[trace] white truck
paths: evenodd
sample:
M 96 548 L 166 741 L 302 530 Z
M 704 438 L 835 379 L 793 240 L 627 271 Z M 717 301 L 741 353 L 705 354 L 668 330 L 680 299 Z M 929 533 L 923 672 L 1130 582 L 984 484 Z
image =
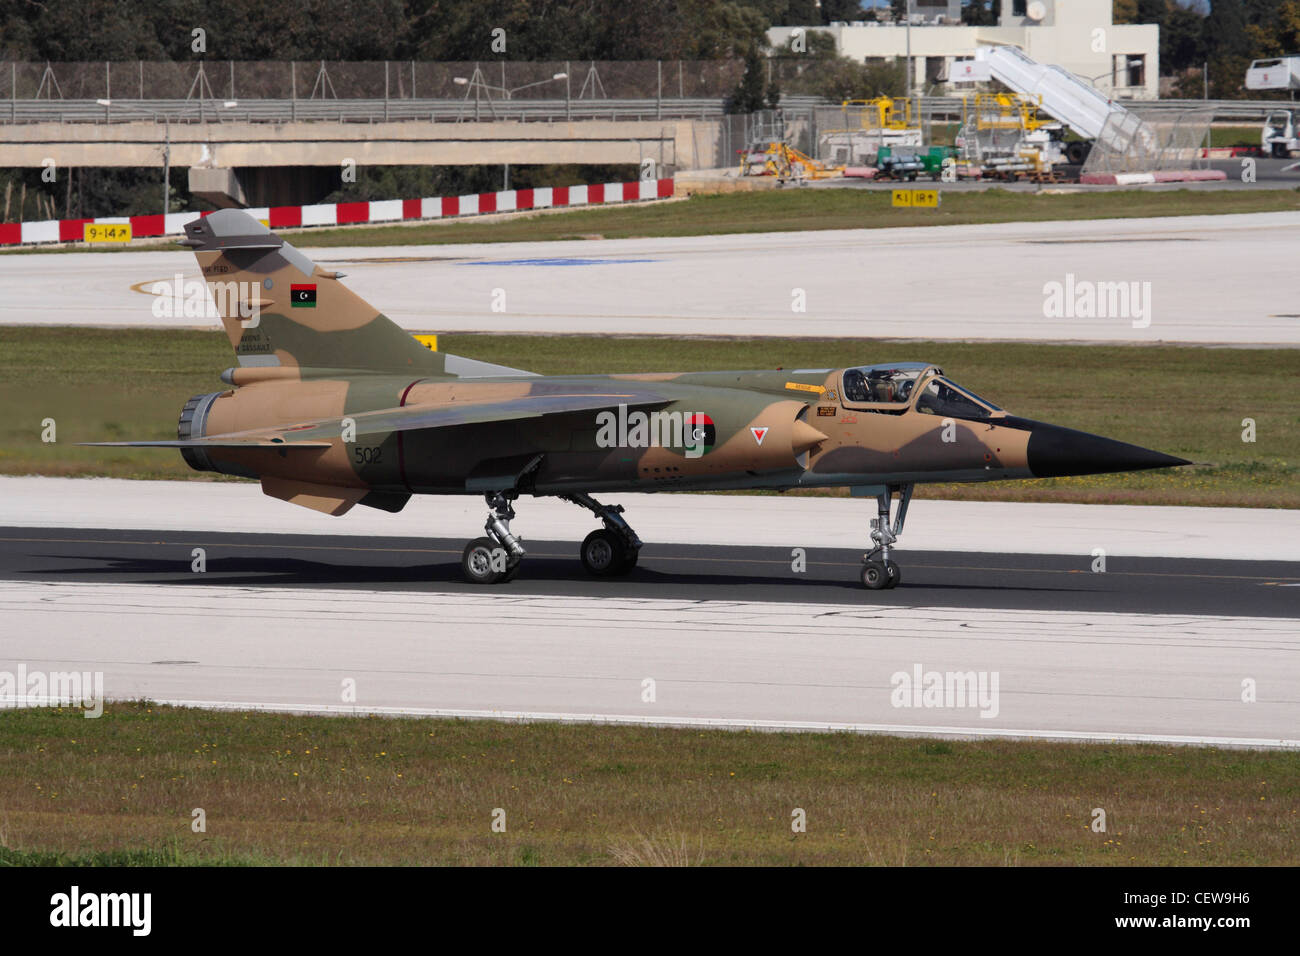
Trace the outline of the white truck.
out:
M 1253 61 L 1246 73 L 1245 85 L 1248 90 L 1300 90 L 1300 53 L 1286 56 Z M 1268 114 L 1261 133 L 1261 146 L 1264 153 L 1277 158 L 1286 158 L 1300 154 L 1300 142 L 1296 128 L 1300 112 L 1294 109 L 1280 108 Z
M 1249 90 L 1300 90 L 1300 53 L 1276 58 L 1254 60 L 1246 72 L 1245 87 Z

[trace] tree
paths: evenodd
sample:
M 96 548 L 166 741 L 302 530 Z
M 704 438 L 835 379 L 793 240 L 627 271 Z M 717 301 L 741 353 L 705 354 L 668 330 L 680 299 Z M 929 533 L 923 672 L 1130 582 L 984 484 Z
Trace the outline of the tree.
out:
M 1242 0 L 1216 0 L 1204 22 L 1203 36 L 1208 58 L 1212 98 L 1239 98 L 1244 94 L 1244 76 L 1250 62 L 1253 44 L 1247 29 L 1247 18 Z
M 905 73 L 901 58 L 882 63 L 864 64 L 846 57 L 832 56 L 806 61 L 796 75 L 783 77 L 783 84 L 789 93 L 820 96 L 835 104 L 847 99 L 868 99 L 883 95 L 902 96 L 905 91 Z
M 1247 31 L 1247 20 L 1242 0 L 1216 0 L 1204 22 L 1204 41 L 1211 59 L 1235 57 L 1248 57 L 1251 51 L 1251 41 Z
M 1179 74 L 1194 66 L 1199 66 L 1205 62 L 1204 16 L 1196 11 L 1170 0 L 1165 17 L 1161 24 L 1160 41 L 1160 60 L 1162 72 L 1169 75 Z
M 1252 23 L 1249 29 L 1255 47 L 1254 52 L 1258 58 L 1280 56 L 1300 51 L 1300 0 L 1283 0 L 1276 12 L 1276 16 L 1267 21 Z
M 1135 22 L 1142 24 L 1154 24 L 1163 25 L 1168 12 L 1168 5 L 1167 0 L 1137 0 Z
M 823 24 L 829 24 L 833 22 L 851 22 L 865 19 L 861 0 L 822 0 L 821 4 L 820 19 Z
M 724 109 L 728 113 L 752 113 L 766 108 L 766 60 L 754 45 L 745 54 L 745 70 L 738 86 L 727 98 Z

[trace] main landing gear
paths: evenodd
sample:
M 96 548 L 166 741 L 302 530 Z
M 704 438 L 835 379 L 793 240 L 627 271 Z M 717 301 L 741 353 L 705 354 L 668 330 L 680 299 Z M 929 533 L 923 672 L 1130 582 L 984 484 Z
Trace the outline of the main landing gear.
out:
M 471 583 L 492 584 L 510 581 L 515 577 L 526 552 L 519 539 L 511 533 L 509 523 L 516 516 L 512 504 L 518 492 L 498 492 L 485 495 L 490 511 L 485 526 L 486 536 L 469 541 L 462 555 L 462 568 L 465 578 Z M 623 507 L 602 504 L 585 494 L 576 493 L 559 496 L 565 500 L 586 508 L 603 521 L 603 527 L 590 533 L 581 545 L 579 555 L 585 569 L 594 576 L 603 577 L 627 574 L 636 566 L 642 542 L 622 517 Z
M 861 577 L 863 585 L 870 590 L 889 589 L 895 588 L 901 579 L 900 567 L 891 559 L 891 547 L 902 533 L 908 507 L 913 491 L 913 484 L 887 485 L 884 493 L 877 495 L 879 517 L 871 522 L 871 537 L 876 547 L 864 556 Z M 892 527 L 890 521 L 891 499 L 896 491 L 898 495 L 898 504 Z
M 621 516 L 624 510 L 622 506 L 603 505 L 588 495 L 578 493 L 560 496 L 564 499 L 585 508 L 602 520 L 603 527 L 592 532 L 585 538 L 580 548 L 580 558 L 585 569 L 594 576 L 601 577 L 627 574 L 636 566 L 642 543 L 634 531 Z

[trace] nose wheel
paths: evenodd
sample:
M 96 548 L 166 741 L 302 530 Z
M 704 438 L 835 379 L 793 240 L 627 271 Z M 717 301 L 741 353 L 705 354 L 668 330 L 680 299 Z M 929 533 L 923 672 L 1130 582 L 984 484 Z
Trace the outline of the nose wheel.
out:
M 864 555 L 861 579 L 864 587 L 871 590 L 892 589 L 901 582 L 901 574 L 898 564 L 891 558 L 892 545 L 896 543 L 903 530 L 906 515 L 914 485 L 908 484 L 886 486 L 885 491 L 877 495 L 878 517 L 871 522 L 871 537 L 876 548 Z M 896 491 L 898 495 L 898 503 L 892 524 L 890 518 L 892 497 Z
M 490 510 L 485 526 L 485 536 L 471 540 L 462 553 L 462 572 L 467 581 L 476 584 L 495 584 L 513 580 L 526 553 L 519 538 L 510 533 L 509 522 L 516 516 L 510 500 L 515 496 L 502 493 L 489 493 L 485 497 Z
M 891 589 L 897 586 L 901 579 L 898 565 L 893 560 L 883 561 L 872 559 L 865 560 L 861 572 L 861 579 L 864 586 L 870 590 Z

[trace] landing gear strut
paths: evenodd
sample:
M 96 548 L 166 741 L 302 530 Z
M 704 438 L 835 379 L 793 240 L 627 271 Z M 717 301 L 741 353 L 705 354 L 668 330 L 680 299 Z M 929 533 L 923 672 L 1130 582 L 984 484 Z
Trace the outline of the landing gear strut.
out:
M 588 495 L 580 493 L 559 496 L 566 500 L 585 508 L 602 520 L 603 528 L 591 532 L 582 543 L 580 550 L 580 558 L 585 569 L 594 576 L 602 577 L 628 574 L 636 565 L 642 543 L 634 531 L 621 516 L 624 510 L 622 506 L 603 505 Z
M 902 533 L 908 507 L 913 491 L 913 484 L 887 485 L 885 492 L 877 495 L 878 517 L 871 522 L 871 538 L 876 547 L 864 556 L 861 577 L 864 587 L 874 590 L 895 588 L 901 579 L 901 572 L 891 557 L 891 547 Z M 896 491 L 898 495 L 898 504 L 892 527 L 890 521 L 891 499 Z
M 517 573 L 521 560 L 526 553 L 519 539 L 510 532 L 509 523 L 516 515 L 511 503 L 518 493 L 496 492 L 485 495 L 486 502 L 491 510 L 485 524 L 486 536 L 474 539 L 467 544 L 462 556 L 462 568 L 467 581 L 478 584 L 491 584 L 512 580 Z

